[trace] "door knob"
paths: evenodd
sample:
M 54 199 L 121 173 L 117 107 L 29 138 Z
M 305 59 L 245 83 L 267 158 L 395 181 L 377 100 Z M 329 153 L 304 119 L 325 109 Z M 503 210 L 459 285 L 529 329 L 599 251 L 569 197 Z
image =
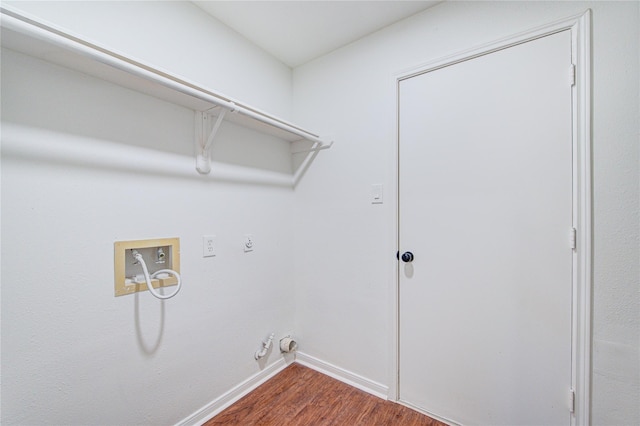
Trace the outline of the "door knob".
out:
M 406 251 L 408 252 L 403 253 L 401 259 L 402 257 L 402 261 L 408 263 L 412 262 L 414 260 L 414 256 L 412 252 Z

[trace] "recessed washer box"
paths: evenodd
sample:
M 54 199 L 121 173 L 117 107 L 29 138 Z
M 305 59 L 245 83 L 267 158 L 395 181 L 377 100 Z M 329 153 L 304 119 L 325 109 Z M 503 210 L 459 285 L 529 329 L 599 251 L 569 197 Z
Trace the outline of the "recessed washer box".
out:
M 179 238 L 156 239 L 125 241 L 115 241 L 114 246 L 114 275 L 115 279 L 114 288 L 115 297 L 147 290 L 147 286 L 143 276 L 142 266 L 133 258 L 133 250 L 138 251 L 143 257 L 148 269 L 149 274 L 162 269 L 170 269 L 180 273 L 180 245 Z M 151 283 L 154 288 L 166 287 L 178 284 L 174 275 L 169 275 L 165 278 L 152 279 Z

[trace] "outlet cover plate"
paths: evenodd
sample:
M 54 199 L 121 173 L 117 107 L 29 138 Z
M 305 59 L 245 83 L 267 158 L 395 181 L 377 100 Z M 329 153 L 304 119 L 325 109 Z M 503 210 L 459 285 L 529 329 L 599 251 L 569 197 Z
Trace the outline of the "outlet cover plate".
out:
M 203 257 L 211 257 L 216 255 L 216 236 L 214 235 L 205 235 L 202 240 L 203 246 Z
M 253 251 L 255 247 L 255 243 L 252 235 L 248 234 L 247 233 L 244 237 L 243 245 L 244 251 L 245 253 Z

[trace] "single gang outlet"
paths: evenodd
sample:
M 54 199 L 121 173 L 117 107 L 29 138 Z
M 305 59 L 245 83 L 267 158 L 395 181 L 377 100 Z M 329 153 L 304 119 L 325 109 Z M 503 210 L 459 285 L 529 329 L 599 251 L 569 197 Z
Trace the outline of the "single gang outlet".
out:
M 247 252 L 251 252 L 253 251 L 255 247 L 255 243 L 252 235 L 248 234 L 244 236 L 243 246 L 245 254 Z
M 216 255 L 216 236 L 214 235 L 205 235 L 202 240 L 203 246 L 203 257 L 211 257 Z

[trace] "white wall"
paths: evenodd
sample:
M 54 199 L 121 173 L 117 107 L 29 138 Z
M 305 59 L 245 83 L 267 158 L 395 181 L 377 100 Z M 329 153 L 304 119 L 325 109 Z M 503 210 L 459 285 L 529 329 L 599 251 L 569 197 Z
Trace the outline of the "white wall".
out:
M 640 424 L 640 345 L 638 174 L 639 63 L 639 4 L 635 2 L 446 2 L 294 70 L 294 120 L 336 140 L 336 144 L 311 170 L 296 190 L 294 239 L 296 248 L 295 273 L 297 303 L 296 325 L 299 341 L 306 353 L 377 382 L 390 385 L 390 299 L 395 283 L 395 201 L 387 198 L 384 205 L 370 205 L 370 184 L 383 183 L 389 195 L 395 177 L 395 96 L 394 75 L 418 65 L 592 9 L 593 13 L 593 159 L 594 192 L 593 375 L 592 423 L 596 424 Z
M 286 119 L 290 116 L 291 100 L 291 69 L 188 1 L 80 1 L 76 2 L 3 0 L 3 5 L 11 6 L 80 35 L 87 40 L 96 42 L 118 52 L 191 80 L 203 86 Z
M 269 185 L 244 184 L 193 177 L 192 121 L 190 111 L 18 55 L 2 53 L 2 424 L 67 423 L 155 424 L 176 422 L 259 370 L 252 353 L 267 332 L 286 333 L 294 325 L 304 352 L 382 384 L 390 385 L 389 299 L 394 283 L 394 204 L 370 205 L 370 184 L 383 183 L 388 192 L 394 181 L 394 76 L 403 69 L 592 8 L 594 41 L 594 305 L 593 424 L 636 424 L 640 422 L 638 356 L 638 3 L 517 2 L 447 2 L 295 70 L 294 77 L 294 120 L 337 142 L 331 150 L 323 152 L 294 192 Z M 116 49 L 286 118 L 291 114 L 291 71 L 187 2 L 9 3 Z M 112 291 L 113 240 L 180 236 L 185 287 L 179 296 L 160 305 L 147 294 L 114 298 Z M 238 133 L 232 129 L 217 153 L 228 163 L 258 164 L 265 169 L 282 171 L 281 147 L 274 145 L 276 157 L 265 160 L 229 143 Z M 217 233 L 221 249 L 215 259 L 200 258 L 201 235 Z M 250 256 L 238 252 L 238 235 L 253 232 L 259 249 Z M 48 156 L 48 147 L 54 152 L 90 152 L 85 164 Z M 142 159 L 143 173 L 131 166 L 108 166 L 101 158 Z M 177 202 L 157 204 L 152 213 L 141 213 L 141 206 L 154 203 L 160 195 L 173 197 Z M 48 245 L 33 247 L 32 240 L 54 245 L 53 255 Z M 156 163 L 169 168 L 159 172 Z
M 169 424 L 178 422 L 280 358 L 275 350 L 260 364 L 252 356 L 270 331 L 281 337 L 292 331 L 294 311 L 290 299 L 292 284 L 289 259 L 282 248 L 291 246 L 292 189 L 268 184 L 204 178 L 196 174 L 193 144 L 193 112 L 14 52 L 2 51 L 2 424 Z M 290 70 L 186 2 L 13 4 L 104 44 L 281 115 L 289 115 L 291 97 Z M 174 298 L 162 303 L 146 293 L 113 297 L 113 241 L 159 237 L 180 237 L 183 290 Z M 243 133 L 227 126 L 214 156 L 224 167 L 253 164 L 249 171 L 286 172 L 291 168 L 287 145 L 269 141 L 273 155 L 254 154 Z M 202 236 L 216 233 L 219 245 L 216 258 L 202 258 Z M 240 249 L 243 234 L 253 233 L 257 250 L 247 255 Z

